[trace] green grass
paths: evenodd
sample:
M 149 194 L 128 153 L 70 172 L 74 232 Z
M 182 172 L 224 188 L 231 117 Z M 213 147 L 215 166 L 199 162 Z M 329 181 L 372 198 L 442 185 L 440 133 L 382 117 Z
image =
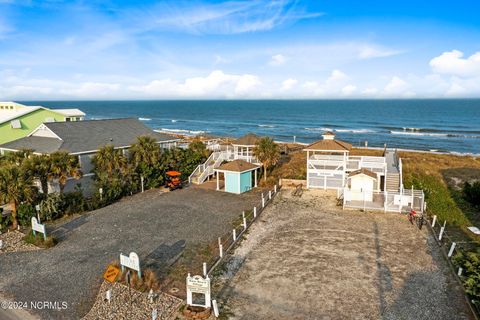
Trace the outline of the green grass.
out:
M 50 248 L 56 245 L 57 244 L 57 240 L 53 237 L 48 235 L 44 241 L 43 234 L 37 232 L 35 237 L 32 231 L 31 231 L 24 237 L 24 241 L 30 244 L 32 244 L 38 247 L 45 248 Z

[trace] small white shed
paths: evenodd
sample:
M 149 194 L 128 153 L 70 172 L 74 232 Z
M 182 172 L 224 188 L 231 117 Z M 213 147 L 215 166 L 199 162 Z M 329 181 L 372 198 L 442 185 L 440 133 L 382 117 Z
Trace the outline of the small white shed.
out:
M 351 199 L 349 200 L 369 201 L 369 202 L 373 201 L 373 192 L 376 188 L 377 183 L 377 175 L 373 172 L 367 169 L 362 168 L 362 169 L 351 172 L 348 176 L 348 188 L 351 192 Z

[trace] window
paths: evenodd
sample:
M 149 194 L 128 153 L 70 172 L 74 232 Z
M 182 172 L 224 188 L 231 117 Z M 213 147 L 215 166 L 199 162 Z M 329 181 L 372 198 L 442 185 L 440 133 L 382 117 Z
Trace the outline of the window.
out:
M 66 117 L 65 120 L 66 122 L 70 122 L 71 120 L 71 118 L 70 117 Z
M 16 119 L 18 120 L 12 120 L 11 123 L 11 127 L 14 129 L 21 129 L 22 125 L 21 127 L 21 123 L 20 120 Z

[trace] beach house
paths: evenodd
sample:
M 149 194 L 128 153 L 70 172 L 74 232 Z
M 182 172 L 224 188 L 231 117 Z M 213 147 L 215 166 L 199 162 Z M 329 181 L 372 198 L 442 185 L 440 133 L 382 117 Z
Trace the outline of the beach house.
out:
M 387 211 L 400 211 L 408 207 L 413 208 L 418 211 L 423 211 L 424 199 L 423 190 L 404 190 L 402 176 L 402 163 L 396 150 L 385 149 L 382 156 L 350 156 L 352 145 L 346 142 L 335 139 L 335 134 L 331 132 L 325 132 L 322 139 L 311 144 L 303 149 L 307 154 L 306 160 L 307 172 L 307 189 L 330 189 L 337 190 L 338 197 L 343 200 L 344 207 L 351 207 L 367 209 L 377 209 Z
M 26 136 L 29 134 L 41 124 L 47 122 L 61 122 L 80 121 L 84 119 L 85 115 L 86 114 L 78 109 L 50 109 L 40 106 L 28 106 L 14 102 L 0 102 L 0 144 L 15 140 Z
M 91 189 L 91 179 L 93 167 L 92 162 L 92 158 L 100 148 L 106 145 L 112 145 L 116 149 L 120 149 L 124 152 L 128 152 L 128 148 L 134 143 L 139 136 L 149 136 L 155 139 L 162 149 L 168 149 L 174 147 L 179 139 L 166 134 L 159 133 L 152 130 L 137 119 L 124 119 L 87 120 L 75 122 L 55 122 L 43 123 L 31 132 L 28 136 L 0 145 L 0 153 L 15 152 L 24 149 L 28 149 L 32 150 L 37 154 L 50 154 L 56 151 L 66 151 L 70 154 L 78 157 L 79 162 L 83 173 L 83 178 L 79 180 L 70 179 L 65 187 L 65 191 L 72 191 L 79 182 L 86 193 Z M 51 186 L 52 191 L 58 190 L 58 185 L 54 183 Z
M 241 168 L 248 168 L 248 173 L 250 176 L 250 188 L 246 188 L 243 184 L 239 188 L 240 192 L 244 192 L 251 189 L 252 181 L 256 180 L 257 172 L 261 165 L 261 164 L 255 156 L 253 151 L 260 137 L 252 133 L 249 133 L 227 144 L 220 145 L 218 149 L 212 153 L 205 163 L 199 165 L 189 177 L 189 182 L 195 184 L 201 184 L 214 175 L 217 175 L 217 180 L 220 173 L 224 174 L 226 187 L 232 180 L 232 184 L 238 184 L 239 179 L 235 177 L 240 174 L 245 180 L 245 185 L 247 185 L 246 179 L 247 175 L 246 171 L 237 171 Z M 222 170 L 221 165 L 225 162 L 235 162 L 235 165 L 230 165 L 225 168 L 228 170 Z M 231 170 L 234 166 L 237 170 Z M 252 179 L 252 174 L 254 174 L 253 180 Z M 248 166 L 245 163 L 251 164 Z M 236 160 L 243 160 L 241 162 Z M 219 189 L 218 184 L 217 185 L 217 189 Z M 256 187 L 256 182 L 254 184 Z

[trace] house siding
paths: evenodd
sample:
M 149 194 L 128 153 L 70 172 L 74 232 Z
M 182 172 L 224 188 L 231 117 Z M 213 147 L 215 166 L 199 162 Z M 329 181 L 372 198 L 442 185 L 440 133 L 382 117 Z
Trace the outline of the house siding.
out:
M 225 175 L 225 190 L 226 192 L 235 193 L 240 193 L 239 185 L 239 181 L 240 175 L 237 173 L 226 172 Z
M 12 141 L 25 137 L 29 134 L 41 124 L 45 122 L 46 118 L 54 118 L 56 121 L 61 122 L 65 121 L 65 116 L 61 114 L 52 111 L 50 110 L 40 109 L 30 113 L 16 118 L 11 120 L 20 120 L 22 127 L 18 129 L 11 128 L 11 121 L 0 124 L 0 144 L 6 143 Z
M 252 173 L 253 172 L 249 171 L 240 174 L 240 184 L 241 192 L 245 192 L 251 190 L 252 182 Z

